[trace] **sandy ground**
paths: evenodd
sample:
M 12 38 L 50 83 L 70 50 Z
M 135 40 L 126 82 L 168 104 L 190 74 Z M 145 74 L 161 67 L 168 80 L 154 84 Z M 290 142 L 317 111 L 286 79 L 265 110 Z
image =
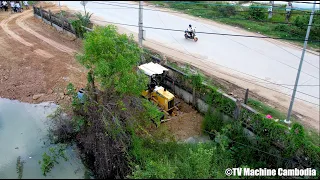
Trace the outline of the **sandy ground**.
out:
M 185 140 L 189 138 L 189 137 L 193 137 L 202 135 L 201 124 L 202 126 L 203 119 L 202 115 L 190 105 L 189 105 L 185 103 L 181 103 L 178 107 L 179 109 L 178 116 L 171 117 L 170 120 L 164 123 L 170 133 L 175 137 L 177 141 Z M 180 102 L 184 102 L 181 99 Z
M 0 12 L 0 50 L 0 98 L 17 99 L 24 102 L 35 103 L 46 101 L 53 101 L 59 104 L 70 100 L 69 96 L 65 96 L 67 83 L 71 82 L 78 88 L 82 87 L 86 85 L 86 70 L 75 60 L 74 56 L 75 52 L 81 49 L 81 42 L 65 35 L 57 31 L 48 25 L 33 17 L 32 9 L 21 13 L 13 14 L 6 12 Z

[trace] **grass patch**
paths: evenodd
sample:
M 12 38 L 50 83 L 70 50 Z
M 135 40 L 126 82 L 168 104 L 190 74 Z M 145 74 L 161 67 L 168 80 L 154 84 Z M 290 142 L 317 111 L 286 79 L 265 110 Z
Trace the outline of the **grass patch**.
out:
M 248 105 L 261 113 L 265 115 L 266 115 L 270 114 L 273 118 L 283 120 L 286 118 L 286 115 L 283 113 L 257 100 L 256 100 L 249 98 L 248 99 Z

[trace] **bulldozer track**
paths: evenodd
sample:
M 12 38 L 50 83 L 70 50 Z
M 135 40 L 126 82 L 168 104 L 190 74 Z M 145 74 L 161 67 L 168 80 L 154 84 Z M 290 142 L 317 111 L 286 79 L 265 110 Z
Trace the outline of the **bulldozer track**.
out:
M 40 34 L 36 32 L 26 25 L 23 21 L 33 16 L 32 12 L 27 12 L 29 13 L 24 14 L 24 16 L 18 16 L 18 18 L 16 20 L 17 25 L 29 33 L 33 35 L 41 40 L 45 41 L 47 43 L 53 47 L 61 51 L 69 54 L 72 55 L 77 51 L 73 49 L 72 49 L 61 44 L 52 40 L 52 39 L 47 38 Z
M 26 41 L 21 37 L 12 31 L 8 28 L 8 22 L 9 22 L 13 19 L 17 17 L 21 16 L 21 14 L 15 14 L 11 16 L 7 19 L 2 20 L 0 24 L 3 30 L 12 38 L 26 46 L 29 46 L 30 47 L 34 45 Z

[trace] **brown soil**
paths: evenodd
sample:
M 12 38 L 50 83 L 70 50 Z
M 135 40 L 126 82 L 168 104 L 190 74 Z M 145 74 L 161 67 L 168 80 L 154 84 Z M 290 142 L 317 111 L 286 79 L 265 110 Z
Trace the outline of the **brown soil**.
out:
M 198 136 L 201 135 L 201 127 L 203 120 L 203 116 L 196 110 L 192 108 L 192 106 L 185 103 L 182 100 L 178 100 L 182 103 L 178 106 L 179 110 L 178 116 L 171 117 L 170 120 L 164 123 L 170 133 L 174 136 L 177 141 L 185 140 L 190 137 L 194 136 Z
M 86 86 L 86 71 L 75 59 L 74 54 L 81 49 L 81 42 L 62 34 L 56 30 L 32 16 L 32 9 L 21 13 L 12 14 L 9 12 L 0 12 L 1 29 L 0 30 L 0 83 L 0 97 L 12 99 L 17 99 L 24 102 L 35 103 L 46 101 L 52 101 L 61 104 L 67 103 L 70 99 L 67 95 L 65 97 L 66 87 L 69 82 L 73 83 L 78 88 Z M 39 95 L 39 98 L 33 98 L 35 95 Z

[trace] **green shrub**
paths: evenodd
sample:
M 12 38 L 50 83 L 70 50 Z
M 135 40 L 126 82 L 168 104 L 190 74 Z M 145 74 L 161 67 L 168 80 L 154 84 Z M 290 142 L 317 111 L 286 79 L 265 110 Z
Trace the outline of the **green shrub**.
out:
M 193 179 L 206 178 L 206 179 L 211 177 L 212 157 L 214 153 L 214 151 L 212 147 L 206 147 L 202 144 L 198 144 L 193 148 L 189 148 L 189 152 L 185 155 L 188 155 L 182 159 L 177 163 L 176 178 L 190 179 L 191 178 Z
M 188 77 L 191 79 L 191 83 L 194 88 L 198 89 L 202 87 L 203 79 L 204 81 L 204 76 L 202 74 L 198 73 L 195 75 L 193 75 L 193 74 Z
M 135 168 L 134 169 L 132 174 L 132 178 L 182 178 L 192 179 L 205 178 L 210 178 L 212 173 L 212 157 L 215 153 L 213 144 L 183 144 L 172 141 L 166 143 L 158 141 L 153 141 L 152 138 L 144 138 L 138 137 L 134 135 L 133 141 L 132 143 L 133 147 L 131 148 L 130 155 L 135 158 L 131 165 Z
M 80 132 L 81 128 L 85 126 L 84 125 L 86 124 L 85 118 L 84 120 L 84 117 L 78 116 L 73 116 L 72 120 L 73 124 L 73 127 L 75 132 Z
M 310 34 L 309 39 L 318 40 L 319 42 L 320 36 L 320 11 L 316 11 L 313 18 L 312 25 L 310 30 Z M 307 14 L 305 15 L 301 15 L 296 17 L 293 23 L 295 27 L 298 27 L 296 28 L 302 31 L 299 33 L 304 39 L 306 31 L 308 26 L 307 26 L 309 22 L 310 17 L 311 16 Z
M 213 132 L 215 131 L 220 132 L 222 127 L 223 127 L 224 123 L 223 122 L 223 114 L 218 111 L 215 111 L 209 110 L 206 114 L 203 121 L 203 128 L 204 130 L 209 132 Z M 211 137 L 213 136 L 211 135 L 210 135 Z
M 70 82 L 67 86 L 67 95 L 68 95 L 72 97 L 72 105 L 74 109 L 75 110 L 79 110 L 81 107 L 81 100 L 78 98 L 76 89 L 75 88 L 73 84 L 71 83 Z M 84 97 L 85 99 L 85 94 Z
M 77 20 L 73 20 L 71 23 L 73 27 L 75 30 L 76 36 L 80 38 L 83 38 L 86 31 L 82 26 L 87 27 L 89 27 L 90 21 L 90 19 L 92 15 L 91 13 L 90 15 L 88 11 L 85 15 L 80 14 L 82 13 L 77 13 L 75 14 L 77 18 Z
M 218 9 L 219 12 L 222 16 L 227 17 L 236 15 L 236 11 L 235 6 L 219 6 Z
M 290 27 L 288 25 L 284 24 L 279 24 L 275 26 L 274 30 L 286 32 L 289 32 L 290 31 Z
M 164 158 L 157 161 L 155 161 L 151 160 L 146 162 L 146 165 L 143 170 L 142 168 L 141 170 L 140 166 L 136 166 L 136 170 L 133 172 L 133 176 L 131 176 L 135 179 L 170 179 L 174 178 L 174 171 L 177 168 L 171 165 L 166 157 L 164 157 Z
M 257 8 L 252 5 L 249 8 L 249 18 L 251 18 L 257 20 L 264 20 L 266 17 L 266 13 L 263 11 L 266 9 L 262 8 Z

